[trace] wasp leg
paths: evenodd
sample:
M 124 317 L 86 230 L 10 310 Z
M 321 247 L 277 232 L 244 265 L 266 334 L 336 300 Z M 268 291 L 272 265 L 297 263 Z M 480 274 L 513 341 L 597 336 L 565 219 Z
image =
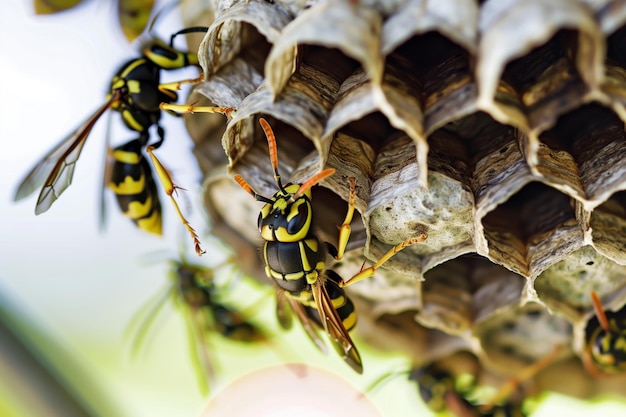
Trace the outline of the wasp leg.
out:
M 340 285 L 342 288 L 365 279 L 373 276 L 378 268 L 380 268 L 383 264 L 400 251 L 409 246 L 415 243 L 423 242 L 428 237 L 425 233 L 418 236 L 410 238 L 393 247 L 387 252 L 373 265 L 367 268 L 363 268 L 356 274 L 349 279 L 344 281 Z
M 171 97 L 174 92 L 173 98 L 176 99 L 175 92 L 176 91 L 180 90 L 182 85 L 189 84 L 196 84 L 204 80 L 204 76 L 205 75 L 201 74 L 195 78 L 182 80 L 173 82 L 159 84 L 158 87 L 159 91 Z
M 337 252 L 335 256 L 335 259 L 339 260 L 343 258 L 351 233 L 351 224 L 353 217 L 355 208 L 356 188 L 356 179 L 353 177 L 349 177 L 348 180 L 350 186 L 348 207 L 346 216 L 341 226 L 339 226 L 339 235 L 338 239 Z
M 235 111 L 234 107 L 222 107 L 200 106 L 195 106 L 195 103 L 188 104 L 184 104 L 160 103 L 160 109 L 167 111 L 173 114 L 179 115 L 181 113 L 220 113 L 225 115 L 229 119 L 234 117 Z
M 555 361 L 563 350 L 563 346 L 558 345 L 549 354 L 532 364 L 523 369 L 515 376 L 509 379 L 496 393 L 489 402 L 480 406 L 481 411 L 489 411 L 502 401 L 508 399 L 523 382 L 529 380 L 539 372 Z
M 195 231 L 184 216 L 177 202 L 173 195 L 176 189 L 183 189 L 174 183 L 169 172 L 161 163 L 153 152 L 155 148 L 153 146 L 149 146 L 146 151 L 148 152 L 156 171 L 158 178 L 166 193 L 171 199 L 181 221 L 193 239 L 196 253 L 200 256 L 206 252 L 201 248 L 199 238 Z

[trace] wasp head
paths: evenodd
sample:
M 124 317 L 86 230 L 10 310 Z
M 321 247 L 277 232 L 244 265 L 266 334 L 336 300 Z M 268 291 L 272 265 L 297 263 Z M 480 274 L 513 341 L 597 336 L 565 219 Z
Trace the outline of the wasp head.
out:
M 602 328 L 598 328 L 592 338 L 590 349 L 591 358 L 598 369 L 606 373 L 623 373 L 626 369 L 626 331 L 619 331 L 613 328 L 608 331 Z
M 258 220 L 258 226 L 263 239 L 270 241 L 287 242 L 292 242 L 303 240 L 309 233 L 312 221 L 311 194 L 310 189 L 297 194 L 301 184 L 289 184 L 277 191 L 269 201 L 262 207 Z

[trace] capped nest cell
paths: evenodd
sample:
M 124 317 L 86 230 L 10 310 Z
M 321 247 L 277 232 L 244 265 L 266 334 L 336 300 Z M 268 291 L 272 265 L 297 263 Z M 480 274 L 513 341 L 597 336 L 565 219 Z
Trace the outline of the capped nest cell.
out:
M 206 80 L 195 88 L 190 100 L 237 108 L 225 128 L 214 121 L 221 115 L 195 115 L 187 118 L 204 175 L 205 202 L 219 235 L 249 255 L 261 244 L 256 225 L 260 205 L 232 181 L 232 174 L 242 175 L 258 193 L 272 196 L 276 188 L 259 117 L 266 118 L 276 134 L 281 177 L 300 183 L 326 167 L 337 171 L 312 190 L 316 220 L 325 240 L 335 243 L 349 194 L 348 177 L 357 178 L 356 211 L 350 250 L 337 269 L 344 277 L 357 271 L 365 258 L 373 262 L 394 245 L 425 232 L 429 239 L 399 252 L 372 278 L 347 289 L 358 303 L 363 338 L 378 346 L 405 349 L 419 365 L 459 351 L 469 351 L 490 373 L 511 374 L 560 348 L 559 359 L 533 377 L 538 387 L 584 397 L 604 392 L 625 392 L 624 378 L 599 381 L 585 370 L 581 360 L 595 319 L 590 294 L 594 290 L 612 311 L 622 309 L 626 301 L 626 3 L 617 1 L 527 0 L 477 2 L 473 0 L 308 1 L 216 0 L 215 19 L 199 49 Z M 250 269 L 263 278 L 261 260 L 250 255 Z M 375 340 L 378 333 L 398 336 Z M 551 370 L 565 373 L 551 378 Z

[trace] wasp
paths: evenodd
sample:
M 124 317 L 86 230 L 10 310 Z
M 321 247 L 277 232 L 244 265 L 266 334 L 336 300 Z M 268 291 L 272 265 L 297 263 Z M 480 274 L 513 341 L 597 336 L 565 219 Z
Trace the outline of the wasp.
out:
M 279 293 L 279 300 L 283 299 L 287 302 L 279 302 L 279 323 L 286 324 L 285 315 L 280 313 L 280 305 L 289 304 L 300 320 L 309 337 L 321 348 L 324 344 L 320 340 L 316 330 L 319 326 L 327 333 L 334 348 L 347 364 L 358 373 L 362 373 L 362 362 L 357 349 L 348 332 L 357 321 L 352 303 L 344 292 L 343 287 L 372 276 L 381 265 L 403 248 L 426 239 L 425 234 L 407 240 L 393 247 L 379 261 L 345 281 L 336 273 L 326 268 L 326 257 L 329 253 L 337 260 L 341 259 L 345 251 L 351 231 L 350 225 L 355 210 L 356 179 L 348 178 L 350 188 L 348 209 L 345 220 L 339 228 L 339 237 L 337 247 L 327 242 L 324 246 L 314 232 L 311 188 L 325 178 L 333 174 L 335 169 L 327 169 L 318 173 L 302 184 L 290 183 L 283 185 L 279 174 L 276 139 L 269 123 L 261 117 L 259 121 L 267 139 L 270 159 L 278 189 L 271 198 L 260 195 L 239 175 L 235 175 L 235 181 L 258 201 L 265 203 L 258 217 L 258 227 L 264 240 L 263 253 L 266 274 L 274 283 Z
M 231 257 L 222 263 L 212 267 L 188 262 L 183 258 L 171 261 L 170 274 L 170 282 L 165 294 L 154 302 L 151 309 L 146 312 L 135 336 L 133 351 L 138 351 L 159 310 L 167 299 L 171 299 L 183 315 L 187 325 L 190 341 L 193 345 L 193 360 L 196 364 L 197 376 L 200 389 L 204 394 L 208 393 L 210 385 L 215 382 L 215 373 L 208 341 L 210 336 L 217 334 L 228 340 L 244 343 L 254 343 L 268 340 L 266 332 L 252 322 L 239 310 L 228 305 L 223 298 L 223 294 L 226 290 L 225 285 L 217 282 L 217 273 L 221 273 L 228 268 L 235 268 L 235 258 Z
M 470 382 L 464 383 L 460 382 L 461 377 L 456 377 L 449 371 L 440 367 L 435 362 L 411 371 L 409 378 L 418 384 L 420 396 L 428 408 L 439 415 L 451 415 L 457 417 L 527 417 L 520 403 L 509 401 L 485 407 L 477 403 L 472 396 L 476 387 L 474 378 L 470 378 Z
M 31 170 L 17 188 L 14 199 L 18 201 L 28 196 L 36 190 L 40 189 L 35 209 L 37 215 L 46 212 L 71 184 L 76 164 L 93 127 L 108 109 L 119 113 L 125 126 L 132 131 L 138 133 L 139 137 L 110 152 L 113 162 L 108 164 L 105 181 L 118 197 L 118 202 L 123 213 L 130 217 L 141 230 L 161 235 L 161 206 L 156 192 L 151 168 L 144 162 L 143 149 L 147 151 L 156 171 L 156 177 L 172 200 L 180 219 L 192 236 L 198 253 L 202 252 L 197 235 L 182 214 L 172 194 L 180 187 L 175 185 L 170 174 L 153 153 L 164 141 L 165 132 L 160 124 L 161 110 L 159 105 L 163 102 L 170 103 L 177 100 L 177 91 L 182 84 L 199 82 L 201 78 L 169 83 L 160 83 L 161 72 L 199 65 L 197 54 L 178 50 L 172 45 L 176 36 L 192 32 L 206 31 L 206 28 L 192 27 L 176 32 L 171 36 L 169 44 L 155 37 L 142 48 L 141 55 L 123 64 L 113 77 L 104 103 L 84 122 L 43 157 Z M 150 143 L 149 129 L 155 125 L 158 137 L 156 142 Z
M 583 360 L 587 369 L 593 374 L 597 376 L 604 374 L 620 374 L 626 372 L 626 321 L 617 314 L 609 316 L 606 312 L 598 295 L 594 290 L 590 294 L 599 325 L 588 335 L 588 341 L 583 356 Z
M 410 372 L 409 379 L 418 383 L 420 396 L 426 405 L 433 411 L 439 414 L 461 417 L 527 417 L 529 413 L 524 403 L 526 399 L 521 384 L 530 379 L 555 361 L 563 350 L 563 346 L 557 345 L 550 353 L 520 370 L 516 375 L 505 382 L 488 401 L 482 401 L 479 391 L 483 388 L 478 383 L 479 362 L 475 356 L 471 355 L 469 373 L 457 371 L 458 364 L 446 367 L 444 361 L 436 361 L 428 364 L 423 367 L 414 369 Z
M 127 40 L 131 42 L 140 35 L 148 23 L 148 20 L 154 5 L 154 0 L 117 0 L 117 10 L 119 25 Z M 34 0 L 33 4 L 36 14 L 49 14 L 61 12 L 75 7 L 85 1 L 81 0 Z

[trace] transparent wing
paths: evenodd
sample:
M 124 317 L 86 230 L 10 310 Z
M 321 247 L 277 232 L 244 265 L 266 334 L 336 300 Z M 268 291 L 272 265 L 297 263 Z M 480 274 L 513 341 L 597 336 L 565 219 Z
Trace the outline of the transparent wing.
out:
M 327 353 L 327 347 L 321 338 L 316 326 L 316 324 L 308 315 L 303 305 L 287 296 L 284 291 L 276 288 L 277 298 L 277 315 L 279 322 L 284 329 L 290 329 L 292 324 L 292 315 L 287 311 L 286 304 L 289 304 L 291 311 L 296 314 L 310 340 L 325 354 Z
M 291 313 L 286 306 L 289 302 L 285 293 L 277 288 L 276 291 L 276 314 L 278 321 L 282 328 L 289 331 L 292 327 L 293 322 Z
M 208 334 L 211 330 L 207 328 L 207 324 L 202 321 L 202 315 L 204 307 L 202 308 L 192 307 L 186 304 L 181 303 L 181 310 L 187 326 L 190 351 L 190 357 L 192 361 L 198 383 L 199 389 L 202 395 L 206 395 L 210 392 L 210 387 L 215 385 L 217 380 L 215 373 L 208 343 Z
M 117 92 L 89 118 L 73 132 L 43 157 L 27 175 L 18 187 L 14 199 L 16 201 L 23 199 L 42 186 L 35 210 L 35 214 L 40 214 L 48 210 L 54 202 L 71 183 L 76 162 L 79 157 L 85 142 L 94 125 L 102 115 L 115 101 L 119 100 L 120 93 Z
M 173 298 L 175 289 L 171 286 L 156 294 L 147 301 L 133 317 L 129 323 L 125 331 L 125 337 L 131 338 L 131 354 L 134 358 L 138 354 L 140 350 L 145 344 L 146 338 L 151 329 L 153 329 L 155 321 L 168 299 Z
M 105 157 L 103 169 L 102 181 L 99 192 L 99 226 L 100 232 L 105 232 L 107 221 L 107 211 L 105 190 L 110 182 L 114 160 L 112 157 L 112 149 L 110 144 L 111 130 L 111 111 L 107 118 L 107 126 L 105 136 Z
M 335 308 L 322 280 L 318 279 L 315 283 L 311 285 L 313 296 L 323 325 L 330 338 L 332 344 L 337 352 L 344 360 L 349 365 L 360 375 L 363 371 L 362 362 L 358 351 Z

